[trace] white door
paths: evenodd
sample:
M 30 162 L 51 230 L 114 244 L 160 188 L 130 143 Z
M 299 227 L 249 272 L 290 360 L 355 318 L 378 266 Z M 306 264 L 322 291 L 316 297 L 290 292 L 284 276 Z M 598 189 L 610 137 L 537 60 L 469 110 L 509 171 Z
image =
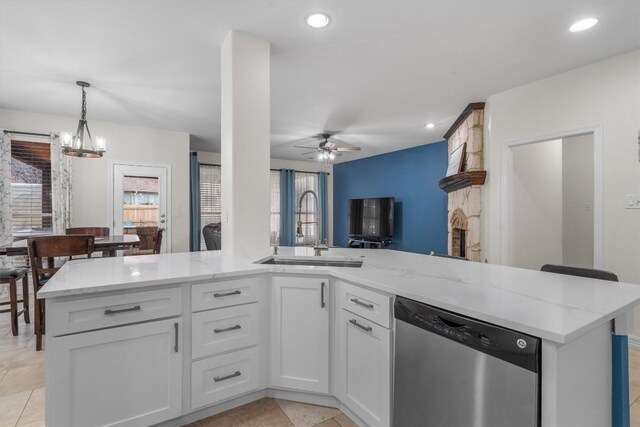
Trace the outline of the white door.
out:
M 178 340 L 181 329 L 181 319 L 169 319 L 66 336 L 52 338 L 52 345 L 46 350 L 51 353 L 47 369 L 52 371 L 50 378 L 58 386 L 56 393 L 47 393 L 46 424 L 53 426 L 83 427 L 98 426 L 149 426 L 181 415 L 182 403 L 182 349 Z
M 343 309 L 340 314 L 340 318 L 339 399 L 371 427 L 384 427 L 390 425 L 391 403 L 391 331 L 372 322 Z
M 276 277 L 272 280 L 273 297 L 272 302 L 272 339 L 271 344 L 272 356 L 271 385 L 305 391 L 328 393 L 329 389 L 329 309 L 328 280 L 320 278 Z
M 141 228 L 150 227 L 158 227 L 164 229 L 161 252 L 165 253 L 170 251 L 171 237 L 169 174 L 169 169 L 165 166 L 146 166 L 116 163 L 112 164 L 113 187 L 113 210 L 112 214 L 113 222 L 113 235 L 130 234 L 136 234 Z

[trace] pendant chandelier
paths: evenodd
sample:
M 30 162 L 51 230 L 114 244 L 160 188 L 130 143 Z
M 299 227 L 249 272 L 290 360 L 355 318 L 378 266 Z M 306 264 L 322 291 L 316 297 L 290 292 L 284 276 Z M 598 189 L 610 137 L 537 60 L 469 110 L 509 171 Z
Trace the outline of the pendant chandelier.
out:
M 88 126 L 86 118 L 86 95 L 85 88 L 91 87 L 89 83 L 82 81 L 77 81 L 76 84 L 82 88 L 82 102 L 81 115 L 75 135 L 73 135 L 69 132 L 60 132 L 60 140 L 63 154 L 74 157 L 93 158 L 101 158 L 106 150 L 106 138 L 97 136 L 94 142 L 92 138 Z

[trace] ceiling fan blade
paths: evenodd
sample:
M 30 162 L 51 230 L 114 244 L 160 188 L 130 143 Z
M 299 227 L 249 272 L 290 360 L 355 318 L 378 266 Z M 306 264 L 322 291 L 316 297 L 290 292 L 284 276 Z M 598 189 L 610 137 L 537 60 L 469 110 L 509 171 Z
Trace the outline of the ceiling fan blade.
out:
M 317 149 L 317 147 L 313 146 L 296 146 L 298 145 L 294 146 L 294 148 L 313 149 Z
M 338 147 L 333 150 L 340 152 L 351 152 L 360 151 L 361 149 L 361 147 Z
M 316 153 L 315 149 L 314 151 L 307 152 L 302 154 L 303 156 L 311 154 Z

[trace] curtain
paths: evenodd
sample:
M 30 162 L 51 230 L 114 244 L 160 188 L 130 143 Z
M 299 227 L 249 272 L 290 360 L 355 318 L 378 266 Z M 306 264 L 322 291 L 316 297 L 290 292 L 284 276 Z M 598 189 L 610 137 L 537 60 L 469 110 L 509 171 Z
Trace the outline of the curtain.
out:
M 329 216 L 328 207 L 328 184 L 327 173 L 323 172 L 318 172 L 318 194 L 319 216 L 319 224 L 320 234 L 319 238 L 321 243 L 328 242 L 328 220 Z
M 295 171 L 283 169 L 280 174 L 280 246 L 295 246 L 295 211 L 296 207 L 295 194 Z
M 194 252 L 196 251 L 200 251 L 200 200 L 200 169 L 197 156 L 197 152 L 191 152 L 190 155 L 190 250 Z
M 60 141 L 56 135 L 51 134 L 50 141 L 51 171 L 52 201 L 52 226 L 54 234 L 65 234 L 67 229 L 72 225 L 72 207 L 73 203 L 72 188 L 72 158 L 62 153 Z
M 13 240 L 12 235 L 12 211 L 11 188 L 11 140 L 9 136 L 4 133 L 4 130 L 0 129 L 0 159 L 0 245 L 10 244 Z M 5 255 L 0 258 L 0 268 L 11 268 L 11 263 Z M 0 290 L 1 295 L 4 290 Z M 7 288 L 3 286 L 2 289 Z

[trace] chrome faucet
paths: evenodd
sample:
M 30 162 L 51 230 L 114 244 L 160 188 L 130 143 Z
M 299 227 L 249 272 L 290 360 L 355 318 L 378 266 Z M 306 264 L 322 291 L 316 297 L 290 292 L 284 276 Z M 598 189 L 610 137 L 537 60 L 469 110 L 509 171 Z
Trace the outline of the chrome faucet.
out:
M 309 194 L 314 196 L 316 205 L 316 210 L 319 210 L 318 195 L 312 190 L 305 190 L 301 195 L 298 201 L 298 217 L 296 231 L 296 237 L 304 237 L 302 230 L 303 223 L 301 218 L 302 212 L 302 204 L 304 197 Z M 318 239 L 315 244 L 313 247 L 314 251 L 314 256 L 321 256 L 322 251 L 327 251 L 329 248 L 326 243 L 326 239 L 322 245 Z M 320 235 L 319 221 L 315 221 L 311 223 L 316 225 L 316 236 Z
M 323 251 L 327 251 L 329 248 L 326 243 L 326 241 L 325 239 L 325 243 L 321 244 L 320 244 L 318 240 L 314 246 L 313 245 L 314 252 L 314 256 L 321 256 L 321 254 Z

